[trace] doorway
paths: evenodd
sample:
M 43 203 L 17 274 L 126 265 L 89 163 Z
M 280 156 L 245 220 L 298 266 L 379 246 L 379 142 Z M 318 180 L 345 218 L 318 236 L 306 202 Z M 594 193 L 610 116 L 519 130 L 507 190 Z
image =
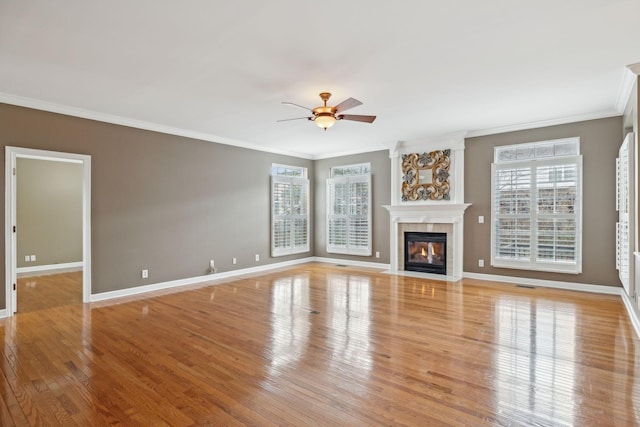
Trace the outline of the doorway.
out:
M 89 302 L 91 294 L 90 219 L 90 197 L 91 157 L 86 155 L 20 148 L 16 147 L 6 147 L 6 184 L 5 217 L 6 221 L 5 234 L 6 299 L 6 316 L 12 316 L 18 308 L 17 301 L 18 285 L 18 262 L 29 257 L 35 258 L 34 254 L 26 255 L 18 253 L 17 224 L 17 165 L 25 159 L 34 160 L 42 160 L 50 162 L 60 162 L 77 164 L 81 171 L 81 204 L 82 208 L 81 217 L 82 226 L 81 231 L 81 258 L 80 262 L 59 264 L 58 267 L 67 267 L 71 264 L 81 268 L 81 273 L 77 271 L 76 276 L 81 276 L 82 286 L 82 302 Z M 28 267 L 21 266 L 20 270 L 38 271 L 38 266 Z M 55 259 L 51 264 L 56 264 Z M 46 249 L 42 250 L 46 255 Z

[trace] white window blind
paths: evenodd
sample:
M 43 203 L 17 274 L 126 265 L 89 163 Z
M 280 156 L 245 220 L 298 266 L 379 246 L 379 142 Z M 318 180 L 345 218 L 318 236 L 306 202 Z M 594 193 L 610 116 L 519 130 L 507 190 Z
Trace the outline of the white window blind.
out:
M 271 176 L 272 212 L 272 257 L 281 256 L 309 251 L 309 183 L 308 179 L 289 176 L 276 176 Z
M 496 162 L 492 166 L 492 265 L 498 267 L 577 273 L 581 272 L 581 193 L 582 159 L 571 146 L 572 140 L 577 148 L 578 139 L 557 141 L 498 148 L 496 152 Z M 509 149 L 515 156 L 504 156 Z M 559 150 L 554 149 L 553 143 L 561 145 Z M 540 151 L 543 155 L 537 156 Z
M 357 175 L 338 176 L 327 180 L 327 252 L 356 255 L 370 256 L 372 248 L 371 241 L 371 174 Z
M 619 276 L 624 288 L 628 295 L 632 294 L 630 261 L 633 259 L 632 230 L 632 226 L 631 221 L 633 208 L 630 204 L 634 178 L 635 180 L 633 164 L 634 154 L 633 133 L 628 133 L 619 150 L 619 156 L 616 160 L 616 171 L 617 175 L 616 184 L 616 208 L 618 211 L 618 221 L 616 224 L 616 267 L 619 272 Z

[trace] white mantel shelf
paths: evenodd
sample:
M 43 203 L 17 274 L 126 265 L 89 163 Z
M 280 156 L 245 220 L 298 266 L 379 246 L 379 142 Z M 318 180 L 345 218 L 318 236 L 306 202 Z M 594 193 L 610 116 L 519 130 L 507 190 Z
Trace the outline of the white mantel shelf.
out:
M 449 223 L 453 222 L 454 217 L 458 217 L 464 214 L 465 210 L 472 204 L 468 203 L 442 203 L 437 204 L 422 204 L 400 205 L 383 205 L 390 213 L 392 217 L 422 217 L 424 216 L 430 218 L 435 215 L 444 217 L 449 219 L 444 222 Z

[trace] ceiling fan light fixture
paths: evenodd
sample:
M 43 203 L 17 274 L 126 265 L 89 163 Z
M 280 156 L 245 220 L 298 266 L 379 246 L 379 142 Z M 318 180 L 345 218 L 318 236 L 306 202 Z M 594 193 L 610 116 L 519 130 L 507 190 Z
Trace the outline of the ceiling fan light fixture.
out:
M 278 122 L 293 120 L 306 119 L 310 121 L 314 121 L 319 127 L 326 131 L 328 128 L 333 126 L 337 120 L 344 120 L 357 121 L 367 123 L 372 123 L 377 116 L 365 115 L 342 114 L 345 111 L 363 104 L 352 97 L 347 99 L 335 106 L 328 106 L 327 103 L 332 94 L 328 92 L 321 92 L 320 97 L 323 101 L 323 105 L 311 109 L 291 102 L 282 102 L 285 104 L 295 106 L 312 112 L 312 116 L 302 117 L 291 119 L 278 120 Z
M 319 127 L 324 129 L 325 130 L 330 127 L 331 127 L 335 124 L 336 120 L 336 119 L 333 114 L 329 113 L 318 113 L 314 121 Z

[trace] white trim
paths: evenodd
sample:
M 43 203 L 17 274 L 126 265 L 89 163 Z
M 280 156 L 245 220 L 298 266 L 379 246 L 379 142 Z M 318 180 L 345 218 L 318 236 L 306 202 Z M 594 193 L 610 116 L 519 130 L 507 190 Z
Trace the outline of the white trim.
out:
M 632 64 L 624 69 L 621 83 L 619 89 L 616 101 L 616 110 L 622 114 L 623 114 L 631 96 L 634 85 L 637 77 L 632 70 Z
M 55 264 L 44 265 L 25 267 L 20 267 L 16 269 L 16 273 L 20 274 L 23 273 L 63 270 L 78 269 L 78 271 L 83 268 L 84 264 L 81 260 L 80 262 L 75 262 Z
M 575 274 L 582 274 L 582 237 L 583 213 L 583 156 L 579 154 L 574 156 L 561 156 L 519 161 L 496 163 L 491 163 L 491 199 L 490 203 L 491 213 L 490 258 L 491 266 L 496 267 Z M 538 174 L 538 169 L 550 166 L 566 165 L 567 164 L 576 165 L 576 203 L 574 207 L 574 214 L 541 214 L 534 209 L 537 192 L 539 187 Z M 575 249 L 575 262 L 568 262 L 537 260 L 539 234 L 537 226 L 538 218 L 566 218 L 571 219 L 572 215 L 576 220 Z M 528 213 L 524 214 L 502 213 L 496 213 L 496 204 L 500 201 L 497 197 L 496 180 L 499 170 L 530 169 L 530 175 L 529 188 L 531 205 Z M 527 218 L 530 222 L 530 246 L 528 259 L 503 258 L 498 256 L 496 245 L 497 239 L 497 219 Z M 521 144 L 525 146 L 534 146 L 548 143 L 575 139 L 579 142 L 579 137 L 560 140 L 542 141 L 531 143 Z M 498 153 L 496 148 L 493 153 L 496 158 Z
M 10 146 L 5 146 L 5 293 L 6 297 L 5 304 L 6 313 L 12 317 L 17 305 L 16 292 L 12 289 L 17 277 L 17 252 L 15 234 L 11 231 L 16 222 L 16 181 L 12 172 L 16 165 L 17 158 L 27 158 L 43 160 L 81 163 L 83 167 L 82 201 L 83 209 L 82 215 L 83 231 L 83 302 L 89 302 L 91 290 L 91 156 L 82 154 L 49 151 Z
M 398 141 L 389 153 L 391 161 L 391 206 L 409 205 L 413 206 L 418 205 L 422 205 L 459 204 L 464 203 L 464 162 L 465 138 L 466 132 L 458 132 L 437 137 L 413 141 Z M 402 154 L 413 152 L 426 152 L 447 149 L 451 150 L 450 158 L 451 162 L 449 169 L 452 182 L 456 182 L 450 189 L 450 201 L 422 201 L 406 202 L 402 201 L 401 190 L 403 173 L 402 170 Z
M 638 337 L 640 338 L 640 318 L 638 317 L 638 313 L 634 310 L 633 306 L 633 302 L 628 296 L 625 292 L 621 292 L 621 297 L 626 308 L 631 322 L 635 330 Z
M 577 137 L 572 137 L 548 140 L 528 142 L 496 146 L 494 148 L 494 158 L 493 163 L 501 165 L 506 164 L 511 164 L 524 163 L 538 161 L 546 161 L 556 159 L 572 158 L 580 155 L 580 145 L 581 139 L 578 135 Z M 555 145 L 553 146 L 571 143 L 577 148 L 576 150 L 576 154 L 543 156 L 537 157 L 535 152 L 535 148 L 540 146 Z M 500 160 L 500 152 L 508 150 L 518 149 L 519 148 L 529 148 L 533 150 L 533 156 L 525 159 L 518 159 Z
M 158 132 L 166 134 L 201 140 L 216 143 L 250 149 L 258 151 L 291 156 L 308 159 L 314 159 L 307 154 L 284 150 L 269 148 L 211 134 L 144 121 L 64 105 L 0 92 L 0 102 L 45 111 L 93 120 L 102 122 Z
M 14 266 L 18 265 L 14 262 L 17 258 L 12 229 L 15 215 L 15 208 L 13 200 L 15 185 L 15 181 L 12 177 L 12 171 L 15 160 L 9 149 L 5 148 L 5 246 L 5 317 L 7 312 L 13 313 L 14 300 L 12 287 L 16 280 Z
M 430 151 L 439 150 L 447 148 L 453 151 L 461 150 L 465 150 L 465 140 L 468 136 L 466 131 L 460 131 L 441 135 L 421 138 L 413 140 L 405 140 L 397 142 L 393 151 L 398 152 L 402 149 L 402 152 L 423 151 Z
M 634 309 L 632 301 L 624 291 L 622 287 L 600 285 L 569 282 L 542 280 L 519 277 L 493 275 L 476 273 L 464 272 L 462 278 L 474 279 L 495 282 L 535 286 L 565 290 L 587 292 L 620 296 L 624 304 L 631 323 L 634 328 L 639 339 L 640 337 L 640 319 L 637 312 Z
M 462 276 L 463 269 L 464 241 L 464 212 L 472 204 L 468 203 L 443 203 L 427 205 L 422 204 L 410 205 L 382 205 L 389 211 L 390 217 L 390 268 L 391 272 L 404 271 L 400 268 L 403 267 L 399 249 L 402 241 L 399 233 L 401 224 L 452 224 L 452 240 L 453 250 L 451 262 L 451 271 L 447 271 L 449 277 L 458 281 Z
M 370 172 L 365 174 L 351 175 L 345 175 L 326 179 L 326 212 L 325 216 L 326 244 L 326 252 L 330 253 L 361 256 L 368 256 L 372 255 L 372 176 Z M 361 219 L 366 215 L 347 214 L 335 214 L 334 208 L 336 196 L 336 186 L 346 186 L 347 200 L 352 200 L 352 183 L 366 183 L 367 215 L 366 214 L 367 225 L 367 232 L 366 239 L 367 247 L 359 246 L 351 247 L 348 236 L 351 234 L 352 222 Z M 346 234 L 344 247 L 333 243 L 331 228 L 331 224 L 332 220 L 346 220 Z M 370 163 L 363 163 L 360 165 L 369 164 L 370 169 Z M 331 175 L 333 175 L 333 168 L 331 168 Z M 351 206 L 351 201 L 347 203 Z M 356 243 L 365 243 L 361 241 Z
M 310 181 L 306 176 L 306 168 L 301 168 L 305 170 L 305 178 L 284 176 L 280 175 L 271 175 L 270 190 L 270 226 L 271 248 L 271 256 L 276 257 L 310 252 L 311 225 L 310 200 Z M 304 213 L 292 213 L 293 209 L 288 213 L 284 213 L 276 214 L 276 184 L 281 184 L 286 185 L 290 189 L 295 186 L 299 186 L 303 189 L 302 194 L 304 206 Z M 275 245 L 277 244 L 275 223 L 279 220 L 286 220 L 291 221 L 290 240 L 290 245 L 282 247 Z M 306 219 L 306 229 L 305 231 L 306 239 L 303 245 L 296 246 L 296 236 L 298 228 L 294 226 L 295 220 Z M 295 202 L 292 192 L 289 202 L 291 204 Z
M 182 287 L 184 286 L 205 283 L 214 284 L 219 281 L 225 279 L 282 268 L 305 263 L 312 262 L 314 258 L 304 258 L 300 259 L 254 267 L 213 274 L 182 279 L 122 289 L 120 290 L 103 292 L 91 295 L 90 301 L 95 302 L 143 294 L 156 291 Z
M 506 276 L 485 274 L 479 273 L 463 272 L 463 278 L 482 280 L 505 283 L 518 284 L 530 286 L 535 286 L 559 289 L 615 295 L 621 295 L 622 289 L 619 287 L 593 284 L 577 283 L 573 282 L 555 281 L 534 279 L 523 277 Z
M 570 116 L 553 119 L 543 120 L 492 128 L 470 131 L 464 138 L 470 138 L 497 134 L 524 130 L 533 129 L 551 126 L 574 123 L 585 121 L 601 119 L 620 116 L 622 113 L 615 110 L 611 110 L 601 112 L 584 114 L 582 115 Z
M 382 263 L 361 261 L 345 259 L 336 258 L 318 257 L 313 257 L 311 261 L 330 264 L 346 265 L 356 267 L 360 267 L 389 270 L 390 265 Z
M 150 292 L 209 282 L 212 286 L 221 280 L 245 275 L 253 273 L 261 272 L 312 262 L 339 264 L 361 267 L 383 269 L 381 273 L 424 278 L 431 278 L 448 281 L 447 276 L 432 275 L 424 274 L 415 275 L 411 272 L 390 272 L 388 264 L 318 257 L 310 257 L 256 267 L 203 276 L 165 282 L 125 289 L 94 294 L 90 298 L 91 302 L 96 302 L 144 294 Z M 553 288 L 617 295 L 621 296 L 638 337 L 640 337 L 640 320 L 635 312 L 629 299 L 620 288 L 600 285 L 595 285 L 539 280 L 524 278 L 471 273 L 465 272 L 463 278 L 518 284 L 534 285 Z M 0 318 L 7 318 L 7 309 L 0 309 Z

